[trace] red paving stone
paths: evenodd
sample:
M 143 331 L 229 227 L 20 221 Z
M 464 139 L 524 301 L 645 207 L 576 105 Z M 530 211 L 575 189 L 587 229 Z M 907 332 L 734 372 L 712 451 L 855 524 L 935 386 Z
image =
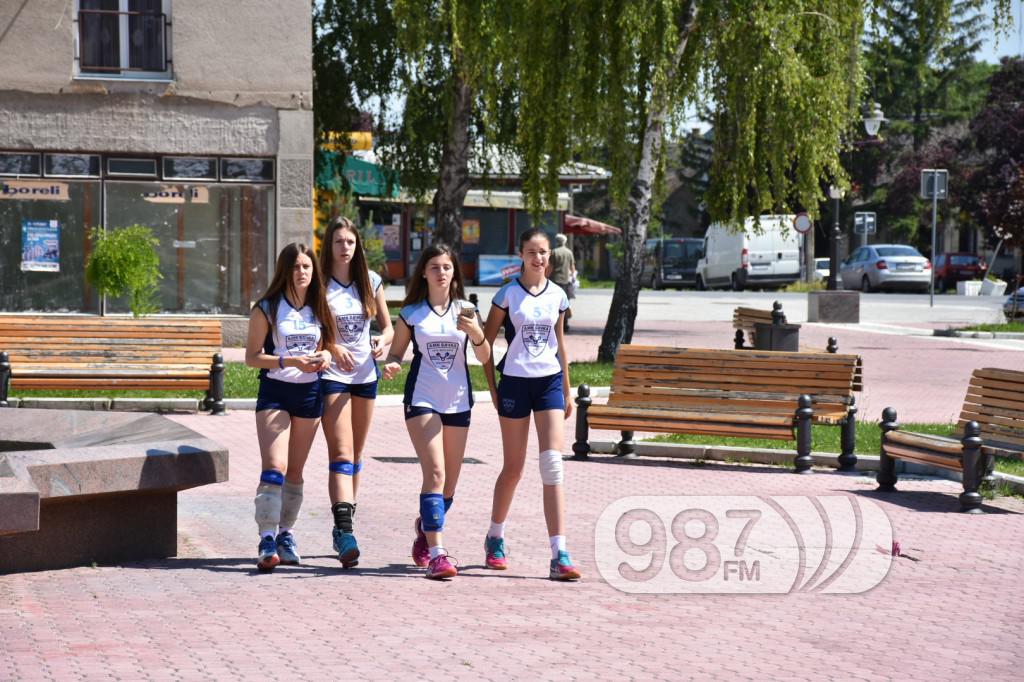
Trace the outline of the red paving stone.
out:
M 465 465 L 446 533 L 446 545 L 460 564 L 460 577 L 445 583 L 427 582 L 408 556 L 420 477 L 417 465 L 379 462 L 376 456 L 413 457 L 399 407 L 379 407 L 369 440 L 356 520 L 363 557 L 357 570 L 342 571 L 331 553 L 325 444 L 317 438 L 306 471 L 306 503 L 296 531 L 304 563 L 259 576 L 252 565 L 257 541 L 251 506 L 260 467 L 251 412 L 233 412 L 227 416 L 185 415 L 171 417 L 229 447 L 230 481 L 179 494 L 179 557 L 170 560 L 0 576 L 0 680 L 128 680 L 390 678 L 439 676 L 462 679 L 864 679 L 1018 679 L 1024 656 L 1008 634 L 1019 630 L 1024 588 L 1018 576 L 1024 557 L 1024 500 L 1003 497 L 986 504 L 987 516 L 954 514 L 958 485 L 944 480 L 901 480 L 899 495 L 878 496 L 871 478 L 822 472 L 802 477 L 777 468 L 615 461 L 607 457 L 566 464 L 569 546 L 585 577 L 578 585 L 546 581 L 548 553 L 535 453 L 531 456 L 508 523 L 511 569 L 503 573 L 483 570 L 482 542 L 501 451 L 497 419 L 488 403 L 475 410 L 467 454 L 483 463 Z M 851 495 L 876 501 L 887 513 L 907 558 L 896 558 L 880 586 L 860 595 L 630 595 L 615 590 L 600 578 L 595 567 L 595 524 L 603 508 L 626 495 Z M 841 350 L 860 353 L 865 361 L 864 413 L 873 419 L 891 401 L 904 419 L 935 421 L 954 416 L 971 370 L 979 365 L 1014 367 L 1018 354 L 930 339 L 841 330 Z M 669 329 L 652 322 L 634 341 L 728 348 L 728 322 Z M 593 359 L 600 330 L 582 326 L 570 336 L 572 359 Z M 803 345 L 822 346 L 830 330 L 809 325 L 802 332 Z M 566 423 L 566 450 L 571 442 L 572 423 Z

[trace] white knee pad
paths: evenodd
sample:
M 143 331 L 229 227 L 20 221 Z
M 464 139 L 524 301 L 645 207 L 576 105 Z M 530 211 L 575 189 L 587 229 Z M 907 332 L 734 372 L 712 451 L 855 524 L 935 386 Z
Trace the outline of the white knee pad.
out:
M 261 534 L 271 533 L 276 534 L 281 517 L 282 507 L 282 486 L 268 483 L 261 482 L 258 486 L 255 501 L 255 519 Z
M 560 485 L 563 481 L 563 460 L 561 451 L 551 450 L 540 452 L 539 463 L 541 477 L 543 485 Z
M 282 505 L 280 515 L 280 526 L 283 528 L 292 528 L 296 523 L 303 500 L 303 484 L 294 484 L 286 481 L 283 485 L 282 496 Z

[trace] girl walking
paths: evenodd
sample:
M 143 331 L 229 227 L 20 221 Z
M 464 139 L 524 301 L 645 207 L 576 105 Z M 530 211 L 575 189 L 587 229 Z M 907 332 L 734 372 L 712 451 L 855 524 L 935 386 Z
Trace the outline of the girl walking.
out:
M 255 414 L 262 470 L 255 500 L 255 516 L 260 536 L 257 565 L 260 571 L 272 571 L 279 563 L 298 564 L 300 560 L 292 532 L 303 500 L 303 470 L 322 412 L 318 373 L 329 365 L 334 341 L 334 330 L 317 262 L 311 250 L 304 244 L 290 243 L 280 252 L 271 284 L 250 313 L 246 351 L 246 365 L 259 369 L 259 389 Z
M 444 549 L 442 535 L 446 513 L 451 508 L 465 450 L 473 400 L 466 355 L 470 343 L 477 359 L 482 363 L 490 359 L 490 346 L 479 323 L 475 308 L 469 304 L 463 305 L 464 293 L 462 274 L 454 252 L 445 244 L 434 244 L 424 250 L 415 269 L 395 330 L 393 345 L 383 372 L 387 380 L 400 373 L 402 359 L 410 341 L 413 345 L 413 358 L 406 382 L 404 399 L 406 426 L 421 466 L 423 476 L 412 552 L 415 565 L 427 567 L 426 577 L 432 579 L 452 578 L 458 573 Z
M 376 363 L 392 340 L 393 332 L 380 275 L 369 270 L 360 234 L 352 222 L 340 216 L 330 223 L 320 253 L 320 267 L 327 277 L 326 293 L 337 343 L 333 349 L 334 362 L 322 373 L 320 385 L 324 403 L 323 431 L 328 445 L 329 463 L 329 493 L 334 521 L 333 546 L 344 569 L 357 565 L 360 552 L 354 533 L 354 519 L 362 453 L 373 414 L 379 374 Z M 381 335 L 370 337 L 370 318 L 377 320 Z
M 525 463 L 531 412 L 533 416 L 540 449 L 539 464 L 543 488 L 543 503 L 551 550 L 549 579 L 562 581 L 579 579 L 580 575 L 566 550 L 562 452 L 564 438 L 563 421 L 570 417 L 572 409 L 567 357 L 564 351 L 563 322 L 568 303 L 565 292 L 546 277 L 551 251 L 550 239 L 541 229 L 531 229 L 521 234 L 519 247 L 524 269 L 519 277 L 503 286 L 493 297 L 485 328 L 485 339 L 492 344 L 501 327 L 505 326 L 508 349 L 498 368 L 502 375 L 496 384 L 493 361 L 485 362 L 485 371 L 494 404 L 498 412 L 503 443 L 503 466 L 495 484 L 490 526 L 485 541 L 485 563 L 488 568 L 503 570 L 508 567 L 505 537 L 505 524 Z

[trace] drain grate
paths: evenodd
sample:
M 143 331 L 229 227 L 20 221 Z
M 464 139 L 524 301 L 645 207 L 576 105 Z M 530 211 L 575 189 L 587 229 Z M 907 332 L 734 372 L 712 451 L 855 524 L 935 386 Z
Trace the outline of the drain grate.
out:
M 375 456 L 372 458 L 383 463 L 406 464 L 418 464 L 419 460 L 415 457 L 385 456 Z M 462 460 L 464 464 L 482 464 L 482 461 L 472 457 L 466 457 Z

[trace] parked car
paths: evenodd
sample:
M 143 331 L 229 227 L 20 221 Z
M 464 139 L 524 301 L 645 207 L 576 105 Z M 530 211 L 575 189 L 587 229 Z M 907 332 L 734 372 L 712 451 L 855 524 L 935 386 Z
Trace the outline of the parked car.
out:
M 755 230 L 754 217 L 745 218 L 742 231 L 736 226 L 719 223 L 712 223 L 705 234 L 704 253 L 697 266 L 697 289 L 728 287 L 738 292 L 750 287 L 764 286 L 781 287 L 797 281 L 800 273 L 799 250 L 800 236 L 793 227 L 793 215 L 765 215 L 760 217 L 760 230 Z
M 1009 295 L 1004 303 L 1003 310 L 1008 320 L 1012 320 L 1016 317 L 1024 317 L 1024 287 L 1021 287 L 1015 292 Z
M 948 288 L 956 288 L 956 282 L 980 279 L 984 279 L 987 271 L 987 266 L 984 260 L 975 254 L 959 252 L 941 254 L 937 256 L 934 264 L 935 270 L 935 285 L 937 291 L 944 291 Z
M 819 281 L 828 282 L 830 271 L 830 258 L 816 258 L 814 261 L 814 280 Z
M 640 283 L 658 290 L 670 286 L 679 287 L 696 285 L 696 268 L 698 261 L 703 255 L 703 240 L 698 238 L 665 238 L 646 240 Z
M 843 289 L 859 289 L 865 293 L 883 289 L 909 289 L 928 292 L 931 280 L 931 263 L 913 247 L 905 245 L 887 244 L 875 244 L 858 248 L 854 253 L 840 264 L 840 282 Z

